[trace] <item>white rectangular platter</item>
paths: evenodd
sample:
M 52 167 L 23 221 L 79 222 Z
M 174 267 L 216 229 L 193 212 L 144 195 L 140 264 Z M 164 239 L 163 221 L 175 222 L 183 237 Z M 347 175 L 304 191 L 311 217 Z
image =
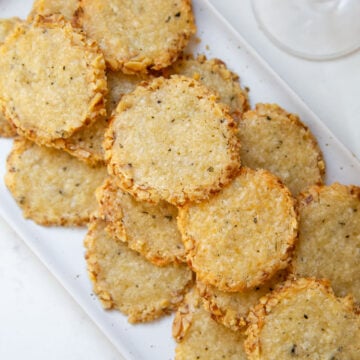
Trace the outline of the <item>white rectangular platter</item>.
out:
M 82 242 L 85 234 L 85 229 L 47 228 L 38 226 L 31 221 L 24 220 L 19 209 L 1 179 L 0 184 L 0 214 L 17 232 L 60 282 L 109 338 L 126 359 L 152 359 L 165 360 L 173 358 L 175 344 L 171 337 L 171 327 L 172 317 L 167 317 L 150 324 L 130 325 L 124 316 L 115 311 L 104 311 L 93 293 L 87 276 Z M 337 181 L 346 184 L 359 184 L 360 164 L 352 154 L 342 145 L 289 87 L 269 67 L 244 40 L 240 35 L 236 33 L 206 0 L 193 0 L 200 42 L 192 46 L 195 53 L 205 53 L 208 58 L 217 57 L 225 61 L 229 68 L 240 75 L 242 85 L 250 88 L 250 101 L 252 106 L 257 102 L 276 102 L 289 111 L 299 114 L 301 118 L 310 128 L 315 135 L 324 154 L 327 167 L 326 183 Z M 20 0 L 4 1 L 0 0 L 0 17 L 18 16 L 25 19 L 31 6 L 32 0 Z M 6 157 L 10 150 L 12 141 L 0 139 L 0 177 L 4 178 Z

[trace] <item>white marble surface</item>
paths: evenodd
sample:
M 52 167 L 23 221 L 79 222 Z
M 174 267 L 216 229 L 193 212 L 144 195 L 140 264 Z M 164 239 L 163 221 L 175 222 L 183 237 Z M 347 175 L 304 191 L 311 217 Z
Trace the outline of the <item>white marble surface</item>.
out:
M 0 281 L 1 285 L 0 308 L 0 359 L 55 359 L 75 360 L 80 359 L 122 359 L 120 355 L 79 306 L 18 237 L 0 217 Z M 360 110 L 360 52 L 336 60 L 320 62 L 312 62 L 293 57 L 276 48 L 260 31 L 253 17 L 250 0 L 211 0 L 211 2 L 243 36 L 268 62 L 281 77 L 285 79 L 331 130 L 356 156 L 360 158 L 360 127 L 358 121 Z

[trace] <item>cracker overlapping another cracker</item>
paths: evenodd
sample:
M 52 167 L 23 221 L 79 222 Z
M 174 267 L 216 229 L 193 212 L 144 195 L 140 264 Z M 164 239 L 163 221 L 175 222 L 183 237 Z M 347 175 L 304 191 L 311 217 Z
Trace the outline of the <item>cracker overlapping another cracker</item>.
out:
M 174 319 L 172 331 L 174 337 L 178 343 L 175 350 L 175 360 L 219 359 L 236 360 L 245 360 L 246 356 L 244 348 L 244 333 L 239 331 L 235 332 L 230 330 L 213 320 L 203 307 L 200 298 L 195 289 L 192 289 L 186 296 L 182 304 L 177 311 Z
M 7 172 L 5 178 L 6 185 L 23 211 L 24 216 L 33 220 L 39 224 L 47 225 L 85 225 L 89 221 L 90 215 L 98 208 L 94 192 L 97 187 L 101 185 L 107 175 L 105 166 L 91 167 L 62 151 L 37 145 L 29 140 L 20 137 L 15 139 L 14 145 L 7 161 Z
M 297 115 L 289 113 L 285 110 L 275 104 L 257 104 L 255 110 L 251 110 L 245 113 L 239 124 L 239 133 L 241 144 L 241 157 L 243 165 L 254 169 L 259 168 L 267 169 L 280 178 L 295 196 L 309 186 L 316 184 L 322 184 L 325 171 L 325 166 L 321 151 L 318 146 L 315 138 L 308 128 L 302 123 Z
M 163 199 L 178 206 L 190 200 L 199 201 L 208 198 L 210 194 L 219 191 L 225 184 L 229 183 L 240 165 L 239 154 L 239 144 L 236 125 L 225 106 L 217 102 L 216 96 L 200 83 L 187 77 L 175 75 L 169 79 L 157 78 L 148 83 L 141 84 L 130 94 L 123 96 L 113 115 L 112 121 L 106 133 L 104 145 L 109 174 L 114 175 L 121 187 L 139 199 L 156 203 Z
M 92 165 L 102 163 L 104 163 L 104 150 L 102 145 L 104 140 L 105 132 L 108 126 L 111 115 L 123 95 L 132 92 L 140 82 L 151 78 L 150 76 L 140 75 L 127 75 L 120 72 L 107 71 L 107 79 L 108 93 L 105 99 L 106 101 L 106 115 L 100 116 L 98 118 L 94 123 L 82 127 L 68 138 L 55 140 L 51 145 L 58 148 L 66 151 L 72 155 Z
M 77 20 L 88 35 L 99 43 L 109 67 L 114 70 L 121 70 L 126 73 L 133 73 L 146 72 L 150 69 L 155 70 L 160 70 L 175 61 L 187 44 L 190 37 L 196 31 L 190 0 L 180 0 L 176 1 L 168 0 L 80 0 L 80 7 L 77 13 Z
M 297 235 L 297 216 L 294 206 L 294 201 L 288 189 L 273 175 L 265 170 L 253 170 L 246 168 L 241 168 L 236 178 L 225 188 L 206 202 L 195 204 L 188 204 L 182 207 L 179 213 L 178 224 L 183 237 L 188 262 L 200 280 L 221 290 L 232 292 L 248 289 L 259 285 L 272 277 L 277 271 L 285 268 L 289 264 Z
M 219 59 L 207 59 L 205 55 L 199 55 L 196 59 L 191 55 L 184 55 L 177 60 L 172 66 L 164 71 L 165 75 L 172 74 L 178 74 L 193 78 L 199 81 L 217 94 L 219 98 L 219 101 L 229 106 L 230 113 L 237 121 L 249 107 L 248 100 L 248 96 L 245 90 L 242 89 L 239 82 L 239 76 L 229 70 L 224 62 Z
M 141 322 L 154 320 L 160 316 L 169 313 L 179 305 L 192 282 L 192 273 L 189 268 L 184 265 L 169 265 L 162 267 L 157 267 L 146 260 L 138 253 L 128 248 L 126 244 L 115 240 L 108 236 L 105 230 L 105 224 L 103 220 L 94 218 L 90 224 L 88 233 L 85 239 L 86 255 L 89 275 L 94 284 L 94 290 L 98 295 L 104 307 L 108 309 L 113 308 L 119 309 L 128 316 L 130 322 Z
M 156 265 L 161 266 L 174 262 L 185 262 L 185 252 L 180 233 L 177 227 L 176 220 L 178 212 L 176 207 L 163 201 L 158 204 L 154 204 L 138 201 L 129 194 L 120 189 L 115 183 L 114 178 L 108 178 L 100 188 L 96 192 L 97 198 L 100 206 L 99 211 L 101 216 L 105 219 L 107 232 L 114 238 L 127 243 L 130 248 L 137 251 L 150 261 Z
M 206 284 L 197 279 L 196 284 L 199 293 L 202 298 L 205 309 L 211 314 L 212 318 L 229 328 L 235 331 L 242 330 L 247 326 L 247 317 L 251 308 L 257 304 L 261 297 L 274 290 L 276 286 L 286 280 L 288 274 L 288 270 L 282 270 L 277 273 L 271 278 L 259 286 L 239 292 L 225 292 L 218 289 L 214 286 Z
M 348 298 L 336 298 L 328 282 L 312 279 L 302 278 L 296 281 L 290 281 L 271 294 L 262 298 L 249 317 L 251 324 L 247 331 L 248 335 L 245 344 L 247 355 L 250 360 L 295 359 L 358 359 L 360 352 L 360 317 L 355 314 L 352 301 Z
M 336 183 L 329 186 L 313 186 L 298 196 L 300 218 L 299 229 L 299 240 L 295 250 L 292 265 L 292 271 L 298 277 L 313 276 L 319 278 L 325 278 L 331 281 L 331 285 L 337 296 L 353 295 L 356 302 L 360 305 L 360 188 L 356 186 L 349 186 Z
M 0 66 L 2 73 L 0 80 L 0 104 L 4 107 L 7 119 L 13 123 L 17 129 L 18 133 L 40 144 L 50 144 L 54 141 L 70 137 L 74 132 L 83 126 L 92 123 L 101 115 L 105 115 L 104 98 L 107 90 L 104 59 L 96 43 L 87 39 L 81 31 L 74 28 L 60 16 L 54 15 L 47 17 L 43 17 L 39 15 L 30 23 L 25 22 L 18 26 L 12 34 L 7 37 L 5 42 L 0 49 Z
M 88 272 L 95 292 L 105 309 L 116 309 L 125 314 L 130 322 L 148 322 L 176 310 L 172 333 L 178 342 L 175 359 L 279 359 L 296 358 L 356 359 L 359 354 L 359 307 L 355 307 L 351 295 L 359 303 L 359 187 L 340 185 L 322 186 L 325 169 L 323 157 L 312 133 L 297 116 L 274 104 L 259 104 L 251 111 L 247 94 L 239 85 L 239 76 L 231 71 L 222 60 L 181 53 L 195 29 L 190 1 L 98 0 L 61 1 L 36 0 L 27 21 L 12 19 L 0 21 L 0 69 L 0 103 L 8 122 L 0 122 L 1 136 L 18 134 L 7 162 L 6 184 L 26 217 L 42 225 L 72 226 L 89 225 L 84 242 Z M 302 276 L 327 277 L 336 295 L 348 297 L 336 298 L 327 281 L 306 278 Z M 191 290 L 194 275 L 196 271 L 197 285 Z M 248 325 L 247 336 L 244 349 L 245 330 Z M 298 221 L 301 229 L 298 243 Z

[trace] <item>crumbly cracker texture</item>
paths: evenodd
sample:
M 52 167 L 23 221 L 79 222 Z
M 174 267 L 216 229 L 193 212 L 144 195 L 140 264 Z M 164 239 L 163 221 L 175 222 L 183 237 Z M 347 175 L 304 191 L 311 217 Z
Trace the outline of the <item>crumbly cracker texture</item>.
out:
M 104 152 L 102 144 L 104 139 L 105 132 L 108 126 L 109 120 L 107 117 L 101 117 L 88 126 L 82 127 L 67 139 L 59 139 L 52 142 L 51 146 L 65 151 L 82 161 L 86 162 L 90 165 L 96 165 L 104 163 Z
M 3 43 L 8 35 L 13 31 L 14 31 L 15 27 L 21 23 L 23 21 L 19 18 L 17 17 L 13 17 L 11 18 L 4 18 L 0 19 L 0 43 Z
M 191 35 L 195 33 L 196 29 L 190 0 L 80 0 L 80 7 L 77 13 L 77 21 L 89 36 L 97 41 L 104 53 L 105 59 L 109 67 L 114 70 L 121 70 L 125 73 L 133 73 L 146 72 L 150 69 L 159 70 L 173 63 L 187 44 Z
M 94 291 L 98 296 L 105 309 L 117 309 L 128 316 L 128 320 L 133 323 L 151 321 L 161 316 L 168 314 L 177 308 L 192 282 L 192 273 L 185 265 L 158 267 L 150 263 L 138 253 L 128 248 L 126 244 L 112 239 L 105 230 L 105 221 L 93 217 L 85 240 L 86 258 L 89 276 L 93 283 Z
M 238 120 L 242 115 L 249 108 L 247 92 L 241 88 L 238 75 L 229 70 L 224 62 L 218 59 L 207 59 L 205 55 L 199 55 L 196 59 L 191 55 L 183 55 L 169 68 L 164 71 L 165 74 L 178 74 L 190 77 L 201 82 L 202 83 L 217 94 L 219 98 L 219 101 L 229 106 L 230 112 L 233 117 Z
M 311 276 L 328 279 L 337 296 L 353 295 L 358 305 L 360 304 L 360 187 L 335 183 L 328 186 L 314 186 L 298 196 L 300 220 L 299 225 L 299 240 L 295 249 L 292 265 L 292 270 L 297 277 L 304 277 Z
M 127 243 L 130 248 L 139 252 L 155 265 L 161 266 L 166 265 L 172 262 L 185 262 L 185 252 L 180 233 L 177 227 L 176 220 L 178 211 L 175 206 L 163 201 L 156 205 L 144 202 L 140 202 L 135 199 L 129 194 L 121 190 L 115 183 L 114 178 L 108 178 L 101 187 L 97 190 L 96 194 L 100 207 L 99 212 L 106 222 L 106 229 L 111 236 L 119 240 Z
M 156 203 L 163 199 L 178 206 L 189 201 L 199 201 L 220 190 L 225 184 L 229 183 L 240 166 L 239 147 L 236 124 L 229 114 L 226 107 L 216 102 L 216 96 L 195 80 L 185 77 L 175 75 L 169 79 L 157 78 L 136 88 L 133 93 L 123 96 L 114 114 L 104 140 L 105 154 L 109 173 L 115 176 L 120 186 L 138 199 Z
M 92 165 L 104 162 L 104 150 L 102 145 L 104 140 L 105 132 L 108 126 L 110 117 L 113 111 L 124 94 L 129 93 L 134 90 L 139 83 L 150 77 L 148 76 L 127 75 L 120 72 L 107 71 L 108 93 L 106 97 L 106 109 L 107 115 L 99 117 L 95 122 L 76 131 L 73 135 L 66 139 L 61 139 L 54 141 L 51 145 L 57 148 L 62 149 L 74 156 Z
M 17 133 L 16 130 L 15 126 L 12 125 L 1 112 L 1 108 L 0 110 L 0 137 L 9 138 L 16 136 Z
M 263 168 L 270 171 L 281 179 L 285 185 L 289 188 L 293 195 L 296 195 L 312 184 L 322 184 L 325 171 L 325 165 L 323 157 L 316 140 L 310 131 L 300 120 L 298 116 L 287 112 L 276 104 L 257 104 L 256 109 L 246 112 L 239 123 L 239 131 L 240 141 L 242 145 L 240 152 L 243 165 L 252 168 Z
M 105 166 L 93 168 L 87 165 L 66 153 L 55 149 L 39 146 L 23 138 L 16 138 L 11 152 L 7 161 L 7 171 L 5 177 L 5 183 L 23 212 L 24 217 L 32 220 L 41 225 L 77 226 L 84 225 L 88 222 L 91 215 L 97 208 L 97 204 L 95 196 L 95 190 L 103 182 L 107 175 Z
M 11 18 L 5 19 L 0 19 L 0 47 L 6 38 L 15 28 L 21 21 L 19 18 L 15 17 Z M 16 132 L 16 128 L 13 126 L 11 122 L 7 120 L 0 106 L 0 137 L 13 137 L 17 134 Z
M 243 333 L 239 331 L 235 332 L 219 324 L 211 318 L 209 313 L 205 311 L 201 303 L 201 299 L 198 295 L 195 288 L 187 294 L 183 303 L 179 308 L 176 313 L 173 324 L 173 336 L 178 342 L 175 351 L 175 360 L 186 360 L 209 359 L 220 360 L 224 359 L 233 360 L 245 360 L 246 356 L 244 348 L 244 341 L 245 337 Z
M 352 301 L 348 298 L 336 298 L 328 282 L 309 278 L 301 278 L 295 281 L 290 281 L 274 292 L 261 299 L 260 304 L 253 309 L 249 316 L 251 324 L 247 331 L 247 338 L 245 342 L 245 349 L 250 360 L 297 359 L 325 359 L 354 360 L 359 359 L 360 349 L 360 316 L 355 314 Z
M 36 15 L 48 16 L 54 14 L 59 14 L 63 15 L 65 19 L 71 22 L 74 18 L 74 15 L 79 6 L 79 0 L 35 0 L 30 14 L 29 19 L 38 16 Z
M 250 309 L 258 303 L 259 299 L 276 288 L 281 282 L 285 281 L 288 271 L 284 270 L 277 273 L 263 284 L 259 286 L 240 292 L 226 292 L 218 290 L 216 287 L 202 283 L 201 281 L 197 280 L 196 285 L 199 293 L 203 300 L 205 309 L 210 313 L 213 319 L 234 331 L 244 330 L 247 325 L 247 317 Z
M 104 96 L 107 92 L 104 58 L 97 45 L 92 41 L 88 40 L 80 30 L 75 29 L 61 16 L 56 15 L 45 17 L 39 15 L 30 23 L 23 23 L 7 38 L 4 44 L 0 49 L 0 103 L 5 109 L 5 115 L 17 128 L 18 133 L 40 144 L 48 144 L 55 140 L 68 138 L 78 129 L 95 121 L 100 116 L 105 114 Z
M 106 107 L 108 117 L 110 117 L 117 106 L 123 95 L 130 93 L 142 82 L 151 81 L 152 77 L 151 75 L 141 74 L 125 74 L 120 71 L 115 71 L 107 70 L 107 79 L 109 92 L 107 96 Z
M 286 268 L 291 259 L 291 255 L 297 236 L 297 217 L 294 200 L 289 191 L 275 176 L 265 170 L 252 170 L 248 168 L 242 167 L 234 181 L 207 201 L 196 204 L 192 203 L 184 205 L 179 211 L 178 224 L 183 237 L 188 262 L 200 281 L 215 286 L 221 290 L 230 292 L 241 291 L 260 285 L 273 276 L 277 271 Z

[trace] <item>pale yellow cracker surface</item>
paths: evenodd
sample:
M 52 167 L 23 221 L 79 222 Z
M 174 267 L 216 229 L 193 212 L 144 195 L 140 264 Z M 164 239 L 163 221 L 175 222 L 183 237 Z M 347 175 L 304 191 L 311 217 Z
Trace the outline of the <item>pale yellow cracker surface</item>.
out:
M 240 152 L 243 165 L 252 168 L 263 168 L 268 170 L 278 176 L 291 191 L 295 195 L 302 191 L 308 186 L 322 183 L 325 170 L 324 160 L 321 152 L 314 137 L 308 128 L 302 123 L 297 115 L 291 114 L 274 104 L 257 104 L 255 110 L 249 111 L 244 114 L 243 118 L 239 123 L 239 131 L 241 146 Z
M 7 138 L 16 136 L 17 132 L 16 133 L 16 128 L 11 124 L 1 112 L 1 108 L 0 111 L 0 137 L 5 137 Z
M 167 73 L 184 75 L 198 80 L 219 96 L 219 101 L 229 106 L 231 115 L 237 119 L 241 117 L 242 115 L 249 108 L 247 93 L 241 88 L 238 75 L 232 72 L 227 68 L 225 63 L 218 59 L 207 59 L 204 55 L 200 55 L 195 59 L 189 54 L 178 59 L 170 68 L 165 70 Z
M 54 14 L 60 14 L 64 16 L 68 21 L 72 21 L 74 17 L 75 12 L 79 6 L 79 0 L 35 0 L 29 17 L 34 17 L 37 15 L 41 15 L 46 16 Z
M 47 144 L 57 139 L 67 138 L 80 128 L 95 121 L 99 115 L 105 115 L 104 99 L 107 89 L 104 59 L 96 44 L 86 39 L 84 35 L 78 30 L 73 29 L 61 16 L 55 16 L 48 17 L 37 16 L 32 23 L 25 23 L 17 27 L 16 31 L 9 36 L 0 50 L 0 102 L 5 108 L 5 116 L 14 123 L 20 134 L 40 144 Z
M 113 112 L 116 108 L 123 95 L 132 92 L 141 82 L 146 81 L 150 81 L 153 77 L 149 75 L 139 74 L 129 75 L 131 74 L 125 74 L 120 71 L 115 71 L 107 70 L 107 79 L 109 92 L 107 96 L 106 107 L 109 118 Z
M 178 212 L 176 207 L 163 201 L 156 205 L 135 200 L 131 195 L 126 193 L 116 186 L 114 179 L 110 178 L 97 190 L 96 194 L 100 207 L 100 215 L 105 219 L 107 224 L 106 228 L 110 235 L 121 241 L 126 242 L 130 248 L 137 251 L 146 257 L 150 261 L 156 265 L 162 266 L 174 262 L 183 262 L 185 259 L 185 253 L 183 244 L 181 240 L 181 235 L 177 227 L 176 220 Z
M 261 299 L 261 303 L 253 310 L 250 316 L 251 324 L 247 332 L 248 336 L 245 345 L 249 360 L 300 359 L 317 359 L 358 360 L 360 353 L 360 316 L 355 314 L 353 310 L 353 305 L 349 298 L 336 298 L 333 293 L 328 283 L 318 280 L 301 278 L 297 281 L 287 283 L 281 288 L 268 296 Z
M 190 37 L 196 30 L 190 0 L 81 0 L 78 14 L 78 21 L 88 35 L 99 43 L 108 64 L 113 70 L 121 70 L 126 73 L 147 72 L 148 69 L 159 70 L 171 64 L 187 44 Z
M 52 145 L 56 147 L 64 150 L 84 161 L 91 164 L 95 164 L 100 162 L 104 162 L 104 152 L 102 144 L 104 140 L 105 132 L 108 126 L 109 118 L 123 95 L 134 90 L 139 83 L 150 78 L 146 76 L 126 75 L 120 72 L 107 71 L 108 93 L 106 99 L 106 103 L 107 117 L 101 117 L 92 124 L 81 128 L 68 138 L 55 141 Z
M 225 359 L 230 360 L 245 360 L 246 356 L 244 348 L 244 342 L 245 336 L 241 331 L 234 332 L 219 324 L 211 318 L 209 313 L 205 311 L 201 303 L 201 300 L 195 290 L 193 290 L 186 295 L 184 303 L 178 308 L 173 324 L 173 335 L 178 342 L 175 352 L 175 360 L 191 360 L 204 359 L 221 360 Z
M 55 149 L 42 147 L 22 138 L 16 138 L 11 152 L 7 161 L 7 171 L 5 177 L 6 184 L 22 211 L 25 218 L 29 218 L 42 225 L 83 225 L 88 222 L 91 214 L 97 207 L 95 195 L 95 190 L 104 180 L 106 176 L 106 167 L 92 168 L 66 153 Z
M 183 237 L 188 262 L 197 275 L 200 281 L 216 286 L 221 290 L 235 292 L 260 285 L 275 274 L 278 270 L 283 269 L 288 265 L 297 235 L 297 217 L 294 207 L 294 201 L 289 192 L 275 176 L 265 170 L 253 170 L 242 167 L 236 178 L 220 192 L 205 202 L 197 204 L 187 204 L 179 210 L 178 224 Z
M 6 38 L 15 28 L 21 21 L 19 18 L 14 17 L 12 18 L 4 19 L 0 19 L 0 47 Z M 0 136 L 3 137 L 12 137 L 16 135 L 16 129 L 6 118 L 2 111 L 1 106 L 0 107 Z
M 81 128 L 68 138 L 56 140 L 50 144 L 56 148 L 61 149 L 66 151 L 70 154 L 91 165 L 95 165 L 104 162 L 104 151 L 102 145 L 104 138 L 105 132 L 108 126 L 109 120 L 107 117 L 101 117 L 91 124 Z
M 298 196 L 300 218 L 299 227 L 299 240 L 296 246 L 292 265 L 294 274 L 298 276 L 311 276 L 328 279 L 337 296 L 352 294 L 360 305 L 360 187 L 350 186 L 335 183 L 329 186 L 314 186 Z
M 115 175 L 123 188 L 139 199 L 155 202 L 162 200 L 175 204 L 182 204 L 188 200 L 196 201 L 207 198 L 212 193 L 220 190 L 225 184 L 229 183 L 240 165 L 239 154 L 239 145 L 236 125 L 224 107 L 216 102 L 216 97 L 202 85 L 193 79 L 175 75 L 169 79 L 157 78 L 149 83 L 137 87 L 133 93 L 124 96 L 118 105 L 106 134 L 104 144 L 109 173 Z
M 105 232 L 105 222 L 94 218 L 90 224 L 88 232 L 85 239 L 86 255 L 89 276 L 93 283 L 94 291 L 106 309 L 116 308 L 127 315 L 130 322 L 139 322 L 150 321 L 169 313 L 176 308 L 183 299 L 185 293 L 192 282 L 192 273 L 185 265 L 158 267 L 149 262 L 136 252 L 128 248 L 126 244 L 113 239 Z
M 261 297 L 274 290 L 276 286 L 287 278 L 287 271 L 280 271 L 262 285 L 240 292 L 226 292 L 218 290 L 215 286 L 207 285 L 198 280 L 196 284 L 200 295 L 203 300 L 205 309 L 210 313 L 215 320 L 227 327 L 235 331 L 240 329 L 244 329 L 247 324 L 246 319 L 248 315 L 250 308 L 256 305 Z
M 0 21 L 0 43 L 3 43 L 8 35 L 14 30 L 17 25 L 21 23 L 21 19 L 20 19 L 16 17 L 11 17 L 13 18 L 1 18 Z

